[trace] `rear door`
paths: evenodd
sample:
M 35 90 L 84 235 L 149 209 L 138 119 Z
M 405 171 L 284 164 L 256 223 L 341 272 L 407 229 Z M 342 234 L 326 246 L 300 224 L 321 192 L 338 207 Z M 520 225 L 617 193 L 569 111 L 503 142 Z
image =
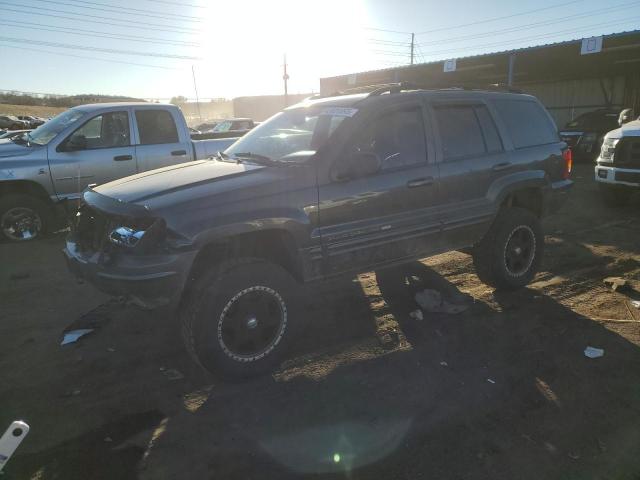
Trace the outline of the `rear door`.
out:
M 61 142 L 48 145 L 48 154 L 51 174 L 56 194 L 62 198 L 76 198 L 90 183 L 101 184 L 137 173 L 135 154 L 135 149 L 131 142 L 131 124 L 128 110 L 103 112 L 87 119 Z M 83 138 L 86 143 L 86 147 L 82 149 L 72 150 L 65 148 L 71 137 Z
M 466 245 L 480 238 L 489 225 L 495 212 L 495 207 L 488 196 L 489 189 L 493 181 L 500 176 L 509 173 L 513 166 L 510 162 L 494 120 L 487 105 L 481 101 L 451 101 L 434 103 L 431 110 L 437 132 L 440 182 L 438 203 L 441 207 L 444 243 L 450 248 Z
M 177 126 L 181 124 L 181 119 L 174 117 L 179 113 L 171 109 L 134 107 L 134 116 L 136 139 L 135 149 L 138 163 L 138 170 L 141 172 L 189 161 L 192 159 L 192 146 L 190 138 Z
M 352 139 L 334 161 L 334 166 L 356 152 L 377 154 L 382 166 L 377 173 L 363 178 L 351 178 L 347 180 L 321 180 L 319 187 L 319 211 L 320 227 L 325 263 L 325 274 L 329 275 L 351 270 L 358 270 L 421 254 L 436 248 L 440 231 L 436 202 L 437 167 L 434 163 L 429 131 L 425 125 L 422 101 L 413 100 L 399 102 L 362 120 Z

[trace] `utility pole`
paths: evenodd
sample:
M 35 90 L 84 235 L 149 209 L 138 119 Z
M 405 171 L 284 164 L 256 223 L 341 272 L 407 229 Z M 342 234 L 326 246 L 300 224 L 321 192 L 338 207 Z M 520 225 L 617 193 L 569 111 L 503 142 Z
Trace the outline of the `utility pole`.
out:
M 284 54 L 284 63 L 283 65 L 284 69 L 283 78 L 282 76 L 284 83 L 284 97 L 285 109 L 288 105 L 288 83 L 289 76 L 287 72 L 287 65 L 286 54 Z
M 411 33 L 411 40 L 410 59 L 410 65 L 413 65 L 414 63 L 414 44 L 415 34 L 413 33 Z
M 200 120 L 202 123 L 202 118 L 200 110 L 198 94 L 197 88 L 195 74 L 194 67 L 192 64 L 192 72 L 194 87 L 196 98 L 196 102 L 198 114 Z

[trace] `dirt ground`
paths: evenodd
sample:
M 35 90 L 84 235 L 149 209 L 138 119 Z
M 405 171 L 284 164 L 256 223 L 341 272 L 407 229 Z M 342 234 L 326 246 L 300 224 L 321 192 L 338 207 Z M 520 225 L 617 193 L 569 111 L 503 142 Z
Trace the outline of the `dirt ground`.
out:
M 288 361 L 272 375 L 240 383 L 222 383 L 196 371 L 182 349 L 175 318 L 170 312 L 143 312 L 113 301 L 67 275 L 61 253 L 63 233 L 33 244 L 0 246 L 0 431 L 19 418 L 28 422 L 32 429 L 0 479 L 286 479 L 311 474 L 318 478 L 393 479 L 640 479 L 640 312 L 629 301 L 640 298 L 640 197 L 625 209 L 608 209 L 599 203 L 590 166 L 580 165 L 573 174 L 577 186 L 562 213 L 545 221 L 546 249 L 543 268 L 531 287 L 515 293 L 497 293 L 477 281 L 469 255 L 456 252 L 307 289 L 306 330 Z M 459 315 L 425 313 L 424 321 L 410 319 L 415 291 L 425 287 L 438 289 L 454 302 L 466 302 L 470 308 Z M 60 347 L 61 333 L 72 325 L 93 326 L 96 330 L 73 345 Z M 607 276 L 623 276 L 635 288 L 615 293 L 601 281 Z M 605 349 L 604 357 L 590 360 L 582 353 L 587 345 Z
M 61 112 L 66 110 L 68 108 L 56 107 L 33 106 L 21 105 L 0 104 L 0 115 L 33 115 L 45 118 L 56 115 Z

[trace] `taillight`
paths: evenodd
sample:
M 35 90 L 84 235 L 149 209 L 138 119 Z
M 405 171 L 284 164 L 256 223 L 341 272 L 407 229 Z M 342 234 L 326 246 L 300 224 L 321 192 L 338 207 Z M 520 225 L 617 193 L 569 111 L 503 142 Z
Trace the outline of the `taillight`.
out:
M 563 155 L 564 164 L 563 175 L 563 179 L 568 179 L 570 175 L 572 168 L 572 152 L 570 148 L 566 148 L 568 149 L 563 150 L 562 157 Z

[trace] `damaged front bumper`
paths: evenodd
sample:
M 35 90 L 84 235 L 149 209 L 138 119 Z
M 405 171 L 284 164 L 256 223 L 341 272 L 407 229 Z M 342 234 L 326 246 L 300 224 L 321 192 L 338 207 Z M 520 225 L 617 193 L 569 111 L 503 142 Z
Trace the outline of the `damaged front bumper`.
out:
M 147 255 L 131 255 L 120 253 L 107 254 L 100 252 L 89 254 L 81 252 L 76 242 L 70 236 L 63 251 L 69 270 L 78 277 L 90 283 L 100 290 L 110 295 L 127 297 L 134 303 L 145 308 L 156 308 L 162 306 L 176 304 L 179 300 L 196 253 L 192 251 Z
M 190 243 L 168 231 L 163 219 L 155 216 L 146 207 L 117 200 L 100 194 L 89 188 L 83 194 L 83 204 L 77 214 L 63 252 L 70 271 L 107 294 L 126 297 L 143 308 L 154 308 L 176 303 L 180 298 L 192 264 L 197 252 L 190 248 Z M 113 232 L 129 231 L 129 226 L 135 227 L 143 224 L 144 230 L 134 244 L 122 242 L 122 238 L 113 238 Z

